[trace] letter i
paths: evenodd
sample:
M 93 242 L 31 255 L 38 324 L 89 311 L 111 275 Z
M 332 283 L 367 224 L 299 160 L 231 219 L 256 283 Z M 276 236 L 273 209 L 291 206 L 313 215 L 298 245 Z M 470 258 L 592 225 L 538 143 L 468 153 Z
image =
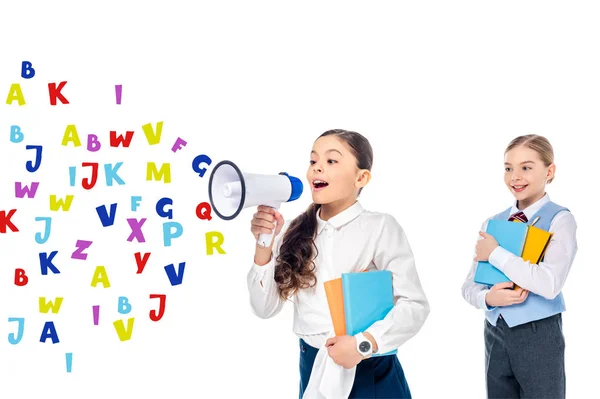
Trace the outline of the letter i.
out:
M 122 85 L 115 85 L 116 103 L 120 105 L 121 104 L 122 90 Z

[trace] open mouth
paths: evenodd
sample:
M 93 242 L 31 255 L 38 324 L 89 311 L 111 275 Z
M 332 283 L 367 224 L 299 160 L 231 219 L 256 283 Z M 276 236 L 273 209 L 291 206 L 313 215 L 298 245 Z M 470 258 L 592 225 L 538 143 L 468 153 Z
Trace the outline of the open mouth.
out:
M 524 191 L 527 187 L 529 185 L 513 185 L 512 187 L 514 191 L 518 193 Z
M 326 181 L 322 180 L 313 180 L 313 191 L 319 191 L 323 189 L 328 186 L 328 183 Z

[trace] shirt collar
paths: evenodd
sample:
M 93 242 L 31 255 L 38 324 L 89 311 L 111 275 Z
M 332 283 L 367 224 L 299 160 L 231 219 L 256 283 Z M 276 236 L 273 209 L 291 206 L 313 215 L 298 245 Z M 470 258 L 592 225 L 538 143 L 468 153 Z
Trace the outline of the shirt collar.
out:
M 523 210 L 519 210 L 517 207 L 517 201 L 515 200 L 511 209 L 511 215 L 520 211 L 524 213 L 529 221 L 541 208 L 545 204 L 550 201 L 549 195 L 546 193 L 543 197 L 528 207 Z
M 351 221 L 357 217 L 364 210 L 360 203 L 357 200 L 355 203 L 343 211 L 326 221 L 320 218 L 320 208 L 316 215 L 317 221 L 317 234 L 320 234 L 328 223 L 336 229 Z

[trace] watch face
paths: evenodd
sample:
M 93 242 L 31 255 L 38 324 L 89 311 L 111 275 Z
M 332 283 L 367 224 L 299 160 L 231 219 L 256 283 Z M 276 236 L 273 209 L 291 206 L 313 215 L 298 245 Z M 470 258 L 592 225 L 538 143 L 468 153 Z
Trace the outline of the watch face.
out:
M 368 341 L 362 341 L 359 346 L 359 350 L 362 352 L 367 352 L 370 350 L 371 346 L 370 342 Z

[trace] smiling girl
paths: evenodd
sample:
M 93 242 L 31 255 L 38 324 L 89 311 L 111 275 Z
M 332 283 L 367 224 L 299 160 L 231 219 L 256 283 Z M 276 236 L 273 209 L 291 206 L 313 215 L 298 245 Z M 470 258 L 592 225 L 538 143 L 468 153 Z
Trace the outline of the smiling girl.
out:
M 313 390 L 328 397 L 323 391 L 323 385 L 334 385 L 340 397 L 361 398 L 410 398 L 410 391 L 397 356 L 382 356 L 370 357 L 371 353 L 385 353 L 400 346 L 419 331 L 429 314 L 429 305 L 420 283 L 411 249 L 403 230 L 392 215 L 364 210 L 357 198 L 370 179 L 373 155 L 369 142 L 359 133 L 343 130 L 331 130 L 322 134 L 313 144 L 306 176 L 311 188 L 313 203 L 289 224 L 285 224 L 281 214 L 272 208 L 259 206 L 252 220 L 251 230 L 256 239 L 260 233 L 270 233 L 274 230 L 275 238 L 269 249 L 256 245 L 254 262 L 248 275 L 248 285 L 253 312 L 261 318 L 276 316 L 289 298 L 294 302 L 294 317 L 293 330 L 299 338 L 300 356 L 300 398 L 305 394 L 317 354 L 331 358 L 337 367 L 356 370 L 352 380 L 345 387 L 341 380 L 325 381 Z M 392 271 L 395 306 L 386 317 L 355 336 L 343 336 L 330 338 L 333 327 L 323 283 L 342 274 L 376 269 Z
M 505 184 L 516 199 L 513 206 L 487 220 L 483 224 L 476 247 L 476 255 L 462 290 L 463 297 L 473 306 L 484 310 L 486 318 L 484 330 L 487 397 L 492 398 L 565 398 L 564 337 L 562 331 L 562 313 L 565 309 L 565 303 L 561 292 L 577 251 L 576 222 L 569 210 L 552 202 L 546 192 L 546 185 L 554 179 L 555 171 L 553 148 L 546 138 L 536 135 L 526 135 L 515 138 L 508 146 L 505 152 Z M 501 247 L 493 237 L 485 232 L 489 219 L 516 220 L 530 224 L 535 221 L 537 227 L 554 233 L 543 258 L 538 264 L 532 264 Z M 473 282 L 478 261 L 487 261 L 506 275 L 513 282 L 497 284 L 490 288 Z M 519 285 L 518 289 L 513 289 L 513 283 Z

